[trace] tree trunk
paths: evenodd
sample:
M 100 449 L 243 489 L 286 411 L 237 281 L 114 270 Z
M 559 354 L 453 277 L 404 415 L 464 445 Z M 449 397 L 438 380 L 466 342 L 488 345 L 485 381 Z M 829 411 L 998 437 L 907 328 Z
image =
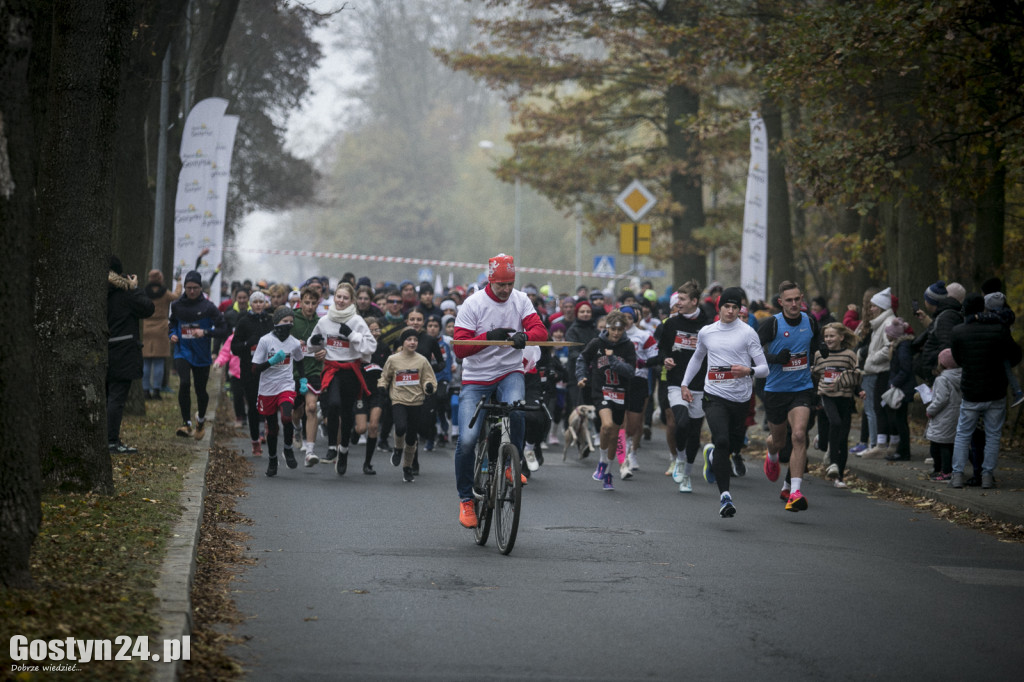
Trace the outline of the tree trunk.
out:
M 693 232 L 705 225 L 702 178 L 699 159 L 700 143 L 697 135 L 683 126 L 700 112 L 700 93 L 685 83 L 676 83 L 669 86 L 666 92 L 666 143 L 668 156 L 673 164 L 669 180 L 669 191 L 672 203 L 680 208 L 671 211 L 671 232 L 673 244 L 671 281 L 680 282 L 693 278 L 704 282 L 707 277 L 706 253 L 694 243 Z M 698 18 L 695 11 L 674 0 L 669 0 L 664 9 L 665 15 L 670 23 L 689 26 L 697 26 Z M 681 42 L 669 48 L 670 59 L 679 60 L 685 47 Z
M 1005 230 L 1005 198 L 1006 168 L 1000 161 L 1003 147 L 992 145 L 986 157 L 989 166 L 982 165 L 988 172 L 989 180 L 976 203 L 976 219 L 974 261 L 972 273 L 973 281 L 964 284 L 969 290 L 976 289 L 988 278 L 1003 275 L 1003 245 Z
M 0 297 L 12 320 L 31 320 L 33 313 L 32 230 L 35 131 L 30 83 L 31 54 L 42 47 L 35 42 L 39 26 L 34 20 L 33 0 L 0 2 L 0 26 L 3 36 L 0 46 L 0 103 L 0 252 L 3 259 L 3 275 L 0 279 Z M 5 328 L 5 341 L 0 347 L 0 433 L 7 435 L 0 442 L 0 586 L 21 589 L 32 587 L 30 552 L 41 523 L 39 460 L 37 456 L 40 415 L 35 367 L 32 357 L 34 334 L 30 324 L 10 324 Z
M 892 282 L 895 291 L 900 298 L 899 307 L 895 312 L 909 322 L 913 323 L 918 332 L 923 330 L 912 310 L 912 299 L 922 300 L 924 290 L 937 279 L 938 268 L 937 247 L 934 223 L 927 213 L 921 210 L 919 203 L 928 192 L 923 191 L 930 179 L 921 159 L 915 156 L 910 159 L 909 176 L 912 180 L 913 191 L 906 192 L 897 207 L 897 242 L 894 249 L 889 244 L 889 251 L 895 251 L 899 270 Z
M 780 149 L 783 137 L 781 110 L 772 102 L 766 100 L 763 104 L 762 117 L 765 123 L 769 153 L 768 172 L 768 285 L 769 294 L 776 290 L 776 285 L 785 280 L 798 281 L 794 259 L 794 244 L 792 234 L 788 188 L 784 161 Z
M 217 0 L 215 8 L 201 53 L 200 66 L 192 103 L 188 103 L 189 108 L 193 104 L 216 94 L 216 86 L 222 65 L 222 56 L 239 4 L 240 0 Z
M 53 42 L 47 108 L 52 113 L 47 136 L 41 147 L 39 181 L 39 239 L 36 294 L 36 330 L 39 353 L 35 377 L 43 406 L 69 406 L 58 419 L 51 419 L 40 444 L 43 481 L 47 486 L 63 490 L 113 492 L 111 461 L 107 447 L 105 385 L 107 361 L 106 288 L 113 197 L 112 164 L 121 75 L 132 24 L 132 3 L 128 0 L 112 0 L 98 7 L 70 0 L 59 0 L 53 4 Z M 69 296 L 64 284 L 74 286 L 75 295 Z

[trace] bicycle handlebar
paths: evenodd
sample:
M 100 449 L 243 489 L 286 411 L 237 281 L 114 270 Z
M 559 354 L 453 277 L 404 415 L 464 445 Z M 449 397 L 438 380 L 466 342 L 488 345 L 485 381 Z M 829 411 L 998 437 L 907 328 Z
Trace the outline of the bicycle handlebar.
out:
M 528 404 L 523 401 L 515 401 L 511 404 L 507 403 L 486 403 L 487 398 L 482 398 L 478 403 L 473 415 L 468 426 L 471 430 L 473 428 L 481 410 L 495 410 L 505 415 L 515 411 L 547 411 L 544 405 L 536 405 Z

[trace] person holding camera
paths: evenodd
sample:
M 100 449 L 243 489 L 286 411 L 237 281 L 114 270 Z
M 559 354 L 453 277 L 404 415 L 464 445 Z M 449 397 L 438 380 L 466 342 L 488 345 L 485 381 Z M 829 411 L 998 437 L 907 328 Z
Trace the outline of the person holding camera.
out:
M 143 377 L 143 360 L 139 321 L 152 316 L 155 310 L 154 304 L 138 286 L 138 277 L 134 275 L 124 276 L 120 258 L 112 255 L 109 260 L 107 309 L 108 339 L 108 363 L 106 383 L 108 448 L 111 453 L 129 454 L 137 452 L 136 448 L 124 444 L 120 439 L 120 430 L 124 408 L 132 381 Z

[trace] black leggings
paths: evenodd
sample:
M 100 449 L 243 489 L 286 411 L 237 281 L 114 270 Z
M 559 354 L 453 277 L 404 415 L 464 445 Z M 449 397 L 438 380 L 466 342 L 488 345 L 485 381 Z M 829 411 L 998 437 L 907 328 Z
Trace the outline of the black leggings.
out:
M 833 397 L 822 394 L 821 398 L 823 410 L 818 421 L 818 449 L 823 451 L 827 447 L 830 452 L 830 459 L 839 469 L 839 480 L 843 480 L 843 475 L 848 459 L 848 441 L 852 415 L 855 409 L 855 404 L 852 397 Z
M 292 445 L 294 430 L 292 418 L 293 403 L 288 402 L 284 402 L 279 405 L 279 410 L 281 414 L 281 420 L 284 425 L 284 448 L 290 449 Z M 265 417 L 267 425 L 267 433 L 268 457 L 276 457 L 276 450 L 279 427 L 276 413 Z
M 348 448 L 355 423 L 355 405 L 361 394 L 362 386 L 354 372 L 345 368 L 336 372 L 322 395 L 326 414 L 329 447 L 336 447 L 338 444 L 340 423 L 340 445 L 344 448 Z
M 933 460 L 933 473 L 951 473 L 952 469 L 953 443 L 938 443 L 930 440 L 930 455 Z
M 746 429 L 746 420 L 750 405 L 747 401 L 735 402 L 705 393 L 704 400 L 704 411 L 714 446 L 714 454 L 712 467 L 720 493 L 729 491 L 731 469 L 730 454 L 739 453 L 743 446 Z
M 392 403 L 392 415 L 394 424 L 395 442 L 395 447 L 398 448 L 404 436 L 404 441 L 407 446 L 412 446 L 416 444 L 419 434 L 427 429 L 425 422 L 428 412 L 423 405 L 405 405 L 397 403 Z
M 259 380 L 258 376 L 252 373 L 251 369 L 243 368 L 241 371 L 241 381 L 244 391 L 250 435 L 250 439 L 254 442 L 258 441 L 260 436 L 260 423 L 264 418 L 257 410 Z
M 229 383 L 232 395 L 233 407 L 236 419 L 241 420 L 245 420 L 247 413 L 247 405 L 244 385 L 242 379 L 229 375 Z
M 191 395 L 190 390 L 194 381 L 197 403 L 197 410 L 200 416 L 205 418 L 206 411 L 209 401 L 209 396 L 207 390 L 207 385 L 210 373 L 210 366 L 196 367 L 189 364 L 187 360 L 180 358 L 175 358 L 174 365 L 179 377 L 179 384 L 178 401 L 183 423 L 191 423 Z
M 691 464 L 695 461 L 696 455 L 699 449 L 701 432 L 704 418 L 693 418 L 689 416 L 689 411 L 685 405 L 678 405 L 670 407 L 675 421 L 675 440 L 677 450 L 685 452 L 686 461 Z

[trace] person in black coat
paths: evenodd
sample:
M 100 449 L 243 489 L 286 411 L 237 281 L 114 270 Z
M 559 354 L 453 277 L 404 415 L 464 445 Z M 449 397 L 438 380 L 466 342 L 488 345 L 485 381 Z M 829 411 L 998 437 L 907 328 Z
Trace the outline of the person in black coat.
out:
M 1016 367 L 1022 360 L 1021 348 L 1013 339 L 1008 328 L 997 318 L 985 314 L 985 303 L 983 295 L 971 293 L 964 300 L 964 323 L 953 328 L 950 347 L 954 359 L 962 369 L 961 378 L 962 401 L 954 444 L 953 469 L 950 485 L 954 488 L 963 488 L 963 474 L 973 433 L 979 421 L 984 425 L 985 435 L 984 457 L 981 475 L 981 488 L 995 487 L 994 473 L 998 460 L 1000 437 L 1006 414 L 1006 394 L 1008 383 L 1004 362 Z
M 938 363 L 938 355 L 944 349 L 949 347 L 953 328 L 964 321 L 960 301 L 948 295 L 944 282 L 938 281 L 925 289 L 924 296 L 925 306 L 914 311 L 919 320 L 928 326 L 913 342 L 912 347 L 914 354 L 914 373 L 931 386 L 935 376 L 933 371 Z
M 259 377 L 252 372 L 252 357 L 260 338 L 273 330 L 273 323 L 269 307 L 269 298 L 261 292 L 254 292 L 249 300 L 248 312 L 240 318 L 236 326 L 231 344 L 231 352 L 240 359 L 240 374 L 247 405 L 248 422 L 253 455 L 259 457 L 262 453 L 262 445 L 260 439 L 260 423 L 263 419 L 257 409 L 258 389 Z
M 137 449 L 120 442 L 120 430 L 124 407 L 133 380 L 143 378 L 143 360 L 139 321 L 154 315 L 155 305 L 138 286 L 137 275 L 124 276 L 121 261 L 117 256 L 111 256 L 109 262 L 107 311 L 108 337 L 108 364 L 106 382 L 108 448 L 111 453 L 135 453 Z

